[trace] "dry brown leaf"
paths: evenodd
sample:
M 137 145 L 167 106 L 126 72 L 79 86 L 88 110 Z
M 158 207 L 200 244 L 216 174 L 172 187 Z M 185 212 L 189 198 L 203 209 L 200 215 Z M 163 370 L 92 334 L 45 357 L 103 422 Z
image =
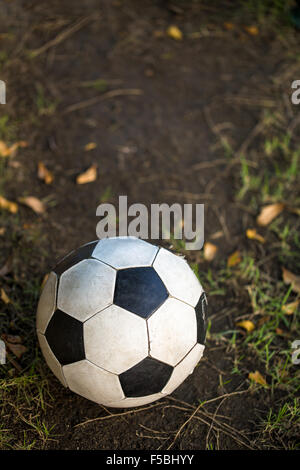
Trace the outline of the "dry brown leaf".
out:
M 241 261 L 240 252 L 241 251 L 237 250 L 228 257 L 227 264 L 228 267 L 232 267 L 240 263 Z
M 243 320 L 245 321 L 238 322 L 237 325 L 243 328 L 248 332 L 250 332 L 254 330 L 255 328 L 255 326 L 253 322 L 249 320 Z
M 16 152 L 18 148 L 22 147 L 26 147 L 28 145 L 27 142 L 23 141 L 20 141 L 15 143 L 8 147 L 4 141 L 0 141 L 0 156 L 3 157 L 7 157 L 11 156 Z
M 223 231 L 221 230 L 219 231 L 218 231 L 213 234 L 212 234 L 210 238 L 214 240 L 217 239 L 222 238 L 224 235 Z
M 262 236 L 257 233 L 256 229 L 247 229 L 246 234 L 247 238 L 252 239 L 254 239 L 260 242 L 261 243 L 265 243 L 265 240 L 263 236 Z
M 0 236 L 3 236 L 5 234 L 6 230 L 6 228 L 5 227 L 1 227 L 0 230 Z
M 300 302 L 300 300 L 297 300 L 282 306 L 282 311 L 287 315 L 291 315 L 295 313 L 297 309 Z
M 21 356 L 28 350 L 25 346 L 21 344 L 22 340 L 20 336 L 16 336 L 3 334 L 1 337 L 4 341 L 6 346 L 17 358 L 21 358 Z
M 259 319 L 257 325 L 258 327 L 262 327 L 261 326 L 269 321 L 271 317 L 268 315 L 266 316 L 264 316 Z
M 38 162 L 38 178 L 42 180 L 47 184 L 51 184 L 53 181 L 53 175 L 46 167 L 43 162 Z
M 89 142 L 91 143 L 86 144 L 84 148 L 85 151 L 90 151 L 96 148 L 97 146 L 98 145 L 94 142 Z
M 275 218 L 281 213 L 285 206 L 283 203 L 274 203 L 263 207 L 258 217 L 257 216 L 257 221 L 258 225 L 262 226 L 266 226 Z
M 6 304 L 10 303 L 11 302 L 10 299 L 3 288 L 1 288 L 1 300 Z
M 285 335 L 284 331 L 280 328 L 277 327 L 275 331 L 276 331 L 276 334 L 280 336 L 284 336 Z
M 14 214 L 18 212 L 18 207 L 17 203 L 13 202 L 10 201 L 6 199 L 2 196 L 0 196 L 0 208 L 5 209 Z
M 251 35 L 255 36 L 259 34 L 259 29 L 254 25 L 250 25 L 252 26 L 246 26 L 244 27 L 245 31 L 249 33 Z
M 1 337 L 5 342 L 13 344 L 21 344 L 22 342 L 22 338 L 20 336 L 7 334 L 3 334 Z
M 229 22 L 225 22 L 224 25 L 225 29 L 229 30 L 233 30 L 235 27 L 235 25 L 233 23 Z
M 300 293 L 300 276 L 299 276 L 295 274 L 283 267 L 282 266 L 283 278 L 284 283 L 293 285 L 292 286 L 292 290 L 295 292 Z
M 172 25 L 167 29 L 167 35 L 173 39 L 178 40 L 182 40 L 182 36 L 183 37 L 181 30 L 176 26 Z
M 23 204 L 27 206 L 32 209 L 35 213 L 39 214 L 43 214 L 45 211 L 46 210 L 44 205 L 38 198 L 31 196 L 27 196 L 29 197 L 18 198 L 18 201 Z
M 262 376 L 260 372 L 256 370 L 255 372 L 250 372 L 248 376 L 248 378 L 258 384 L 265 386 L 267 385 L 265 378 Z
M 7 343 L 7 346 L 12 353 L 19 359 L 21 358 L 23 354 L 27 351 L 27 348 L 21 344 L 17 344 Z
M 97 165 L 95 164 L 93 164 L 90 168 L 81 174 L 77 176 L 76 181 L 77 184 L 84 184 L 92 182 L 96 180 L 97 176 Z
M 10 273 L 12 270 L 12 256 L 10 256 L 0 270 L 0 277 L 3 277 Z
M 205 242 L 207 243 L 204 243 L 204 259 L 208 261 L 212 261 L 214 258 L 217 252 L 218 248 L 217 246 L 209 242 Z

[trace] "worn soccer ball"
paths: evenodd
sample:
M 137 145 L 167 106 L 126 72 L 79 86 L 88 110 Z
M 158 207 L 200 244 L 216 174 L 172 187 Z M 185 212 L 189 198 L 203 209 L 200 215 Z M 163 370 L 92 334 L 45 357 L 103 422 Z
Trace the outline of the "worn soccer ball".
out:
M 185 260 L 169 251 L 133 237 L 115 237 L 89 243 L 72 252 L 62 260 L 50 274 L 44 287 L 39 301 L 37 313 L 37 332 L 40 346 L 48 366 L 60 381 L 74 392 L 97 403 L 113 407 L 132 407 L 146 404 L 165 396 L 177 388 L 194 369 L 203 354 L 206 328 L 206 296 L 197 278 Z

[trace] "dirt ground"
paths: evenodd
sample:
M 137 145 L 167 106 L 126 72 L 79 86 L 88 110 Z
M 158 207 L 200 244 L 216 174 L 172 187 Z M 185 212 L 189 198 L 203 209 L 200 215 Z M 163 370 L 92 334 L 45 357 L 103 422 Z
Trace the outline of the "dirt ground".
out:
M 299 275 L 299 185 L 297 165 L 300 129 L 299 109 L 290 102 L 291 81 L 300 77 L 299 34 L 292 27 L 280 29 L 267 21 L 260 23 L 254 15 L 241 7 L 228 7 L 227 2 L 139 1 L 62 0 L 49 2 L 12 0 L 0 4 L 0 76 L 7 84 L 7 104 L 0 107 L 1 139 L 6 142 L 27 141 L 27 146 L 1 163 L 1 194 L 11 201 L 32 195 L 43 201 L 47 209 L 41 216 L 20 204 L 17 215 L 2 210 L 0 221 L 6 232 L 1 236 L 1 266 L 10 266 L 1 273 L 1 285 L 12 301 L 1 305 L 1 333 L 21 336 L 27 351 L 1 368 L 1 406 L 0 448 L 53 449 L 236 449 L 296 448 L 299 443 L 299 367 L 290 363 L 290 345 L 293 338 L 300 338 L 297 310 L 284 317 L 281 308 L 284 303 L 298 302 L 298 291 L 282 282 L 282 266 Z M 210 327 L 204 356 L 194 373 L 169 398 L 133 411 L 106 409 L 64 390 L 48 369 L 38 349 L 34 328 L 35 311 L 42 278 L 66 252 L 96 238 L 96 206 L 105 201 L 117 204 L 119 195 L 128 195 L 128 203 L 205 203 L 205 240 L 217 246 L 217 254 L 211 262 L 204 258 L 203 251 L 186 252 L 175 242 L 173 248 L 183 253 L 198 272 L 208 296 Z M 271 228 L 257 226 L 256 219 L 263 205 L 283 202 L 286 208 Z M 98 164 L 98 177 L 94 182 L 78 185 L 75 177 L 93 164 Z M 49 186 L 37 178 L 37 163 L 42 161 L 55 177 Z M 165 33 L 170 25 L 176 25 L 184 35 L 180 41 Z M 256 327 L 252 335 L 235 324 L 250 319 Z M 266 243 L 245 236 L 248 228 L 256 228 Z M 248 374 L 258 370 L 266 381 L 263 385 L 251 381 Z M 240 260 L 233 266 L 228 265 L 228 257 L 237 250 Z M 96 142 L 96 148 L 86 152 L 85 145 Z M 283 420 L 276 421 L 284 406 Z

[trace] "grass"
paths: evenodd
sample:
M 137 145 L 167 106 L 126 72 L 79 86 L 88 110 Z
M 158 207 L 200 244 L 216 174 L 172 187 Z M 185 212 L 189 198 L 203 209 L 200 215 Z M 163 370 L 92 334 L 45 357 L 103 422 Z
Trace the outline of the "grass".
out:
M 239 234 L 237 245 L 242 260 L 235 266 L 228 267 L 226 258 L 222 255 L 211 264 L 204 262 L 203 256 L 196 260 L 187 254 L 188 260 L 193 262 L 192 267 L 208 293 L 209 304 L 213 307 L 208 324 L 208 349 L 220 348 L 220 354 L 229 361 L 225 373 L 219 373 L 219 388 L 226 392 L 234 388 L 236 378 L 256 396 L 263 396 L 266 404 L 254 423 L 255 430 L 251 438 L 258 448 L 295 449 L 299 447 L 298 441 L 300 422 L 299 400 L 300 368 L 291 361 L 293 340 L 300 339 L 299 307 L 291 316 L 284 313 L 282 306 L 299 298 L 290 285 L 283 284 L 281 267 L 287 267 L 296 273 L 300 271 L 300 255 L 299 216 L 294 210 L 300 208 L 300 198 L 297 191 L 299 170 L 299 140 L 286 130 L 287 123 L 276 115 L 265 114 L 263 133 L 241 157 L 237 170 L 232 174 L 233 188 L 233 202 L 250 208 L 255 215 L 264 204 L 283 201 L 287 207 L 269 226 L 258 229 L 266 240 L 265 244 L 247 239 L 244 233 Z M 49 257 L 48 252 L 47 225 L 34 219 L 31 229 L 23 229 L 26 217 L 22 212 L 16 216 L 0 210 L 0 226 L 7 229 L 0 250 L 4 263 L 12 253 L 13 272 L 1 278 L 1 284 L 11 299 L 10 304 L 0 303 L 1 332 L 21 336 L 27 351 L 20 359 L 11 354 L 11 361 L 0 367 L 0 449 L 35 449 L 51 447 L 55 439 L 59 440 L 58 430 L 50 415 L 57 391 L 39 351 L 35 335 L 35 313 L 41 283 Z M 239 16 L 247 15 L 247 24 L 251 21 L 274 26 L 286 17 L 287 1 L 243 1 Z M 31 123 L 56 114 L 58 104 L 48 97 L 45 89 L 38 82 L 35 86 L 35 111 L 28 116 Z M 0 139 L 8 143 L 14 142 L 22 124 L 8 113 L 0 117 Z M 0 159 L 0 193 L 8 197 L 12 178 L 7 160 Z M 105 79 L 83 82 L 85 87 L 104 93 L 110 84 Z M 222 154 L 230 163 L 235 151 L 224 138 L 220 145 Z M 248 375 L 258 369 L 266 381 L 266 386 L 251 383 Z M 114 193 L 110 185 L 102 188 L 101 202 L 109 201 Z M 178 253 L 185 253 L 183 241 L 173 239 L 169 241 Z M 254 329 L 248 332 L 236 324 L 243 320 L 253 321 Z M 206 446 L 210 451 L 219 447 L 212 435 Z M 41 126 L 38 122 L 36 128 L 40 131 Z

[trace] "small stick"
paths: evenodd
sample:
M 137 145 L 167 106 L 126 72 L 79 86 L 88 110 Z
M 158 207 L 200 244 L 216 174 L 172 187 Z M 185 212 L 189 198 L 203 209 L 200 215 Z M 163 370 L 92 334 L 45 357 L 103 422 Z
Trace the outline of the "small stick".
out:
M 139 89 L 115 89 L 117 90 L 112 90 L 99 96 L 94 97 L 69 106 L 62 111 L 62 114 L 67 114 L 93 105 L 106 99 L 110 99 L 118 96 L 131 95 L 139 95 L 143 94 L 143 91 Z
M 53 39 L 48 42 L 39 48 L 32 51 L 31 54 L 34 58 L 43 53 L 49 49 L 59 44 L 76 32 L 80 30 L 82 28 L 88 23 L 92 20 L 97 19 L 97 17 L 93 16 L 88 16 L 76 22 L 71 26 L 60 33 Z

